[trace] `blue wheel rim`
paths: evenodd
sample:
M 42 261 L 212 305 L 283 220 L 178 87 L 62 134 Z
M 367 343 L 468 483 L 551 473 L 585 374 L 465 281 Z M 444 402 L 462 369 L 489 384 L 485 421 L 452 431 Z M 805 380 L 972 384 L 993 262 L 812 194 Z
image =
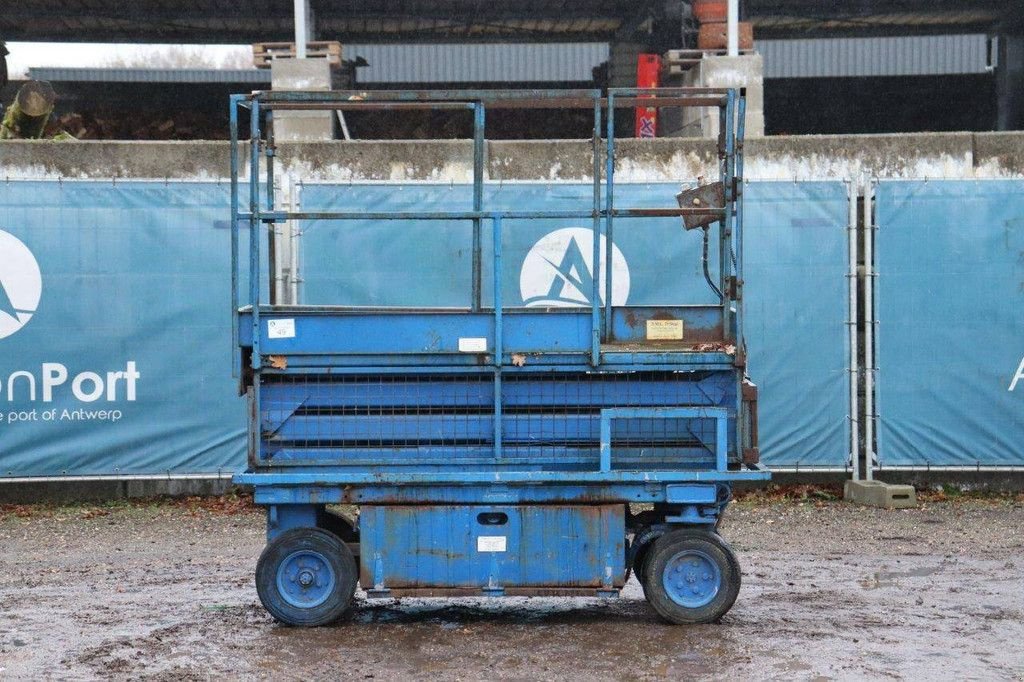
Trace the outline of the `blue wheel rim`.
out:
M 722 576 L 720 568 L 710 555 L 700 550 L 688 549 L 675 554 L 666 564 L 662 576 L 662 580 L 665 591 L 674 602 L 686 608 L 700 608 L 714 600 L 722 587 Z
M 336 580 L 333 568 L 327 558 L 318 552 L 310 550 L 300 550 L 288 555 L 279 565 L 276 578 L 278 591 L 284 601 L 293 607 L 307 609 L 319 606 L 328 600 L 334 589 Z

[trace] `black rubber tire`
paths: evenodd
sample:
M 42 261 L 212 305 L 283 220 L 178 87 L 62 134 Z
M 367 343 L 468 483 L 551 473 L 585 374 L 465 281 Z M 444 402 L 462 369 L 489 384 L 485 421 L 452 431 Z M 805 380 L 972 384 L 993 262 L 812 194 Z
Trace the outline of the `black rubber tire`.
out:
M 733 566 L 734 570 L 737 575 L 741 575 L 741 568 L 736 554 L 732 547 L 718 531 L 717 526 L 713 534 L 717 542 L 721 544 L 725 550 Z
M 261 602 L 268 612 L 281 623 L 292 626 L 311 627 L 329 624 L 341 618 L 351 608 L 358 578 L 358 568 L 352 553 L 348 546 L 332 533 L 318 528 L 295 528 L 281 534 L 267 545 L 259 558 L 256 569 L 256 587 Z M 278 572 L 282 564 L 294 553 L 299 551 L 315 552 L 328 562 L 335 578 L 334 586 L 324 602 L 309 608 L 296 606 L 288 602 L 282 594 L 277 583 Z
M 732 549 L 716 533 L 690 529 L 679 529 L 667 533 L 656 540 L 644 562 L 643 570 L 645 578 L 643 582 L 645 595 L 654 610 L 666 621 L 676 624 L 695 624 L 716 622 L 732 607 L 738 596 L 741 584 L 741 575 L 739 563 Z M 688 549 L 698 550 L 713 560 L 721 575 L 721 583 L 716 594 L 708 603 L 698 607 L 687 607 L 673 600 L 665 589 L 662 577 L 668 562 L 679 553 Z
M 651 549 L 656 541 L 656 539 L 651 541 L 641 548 L 634 560 L 633 569 L 641 586 L 646 594 L 646 575 L 645 571 L 647 560 L 651 552 Z

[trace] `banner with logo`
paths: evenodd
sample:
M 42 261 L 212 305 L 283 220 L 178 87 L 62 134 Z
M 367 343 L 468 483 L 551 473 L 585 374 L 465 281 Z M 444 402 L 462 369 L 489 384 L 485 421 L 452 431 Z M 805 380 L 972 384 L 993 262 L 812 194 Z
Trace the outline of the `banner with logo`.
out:
M 0 182 L 0 477 L 54 475 L 206 473 L 235 471 L 244 464 L 245 405 L 231 376 L 228 186 L 202 183 L 113 183 L 106 182 Z
M 761 387 L 761 439 L 763 459 L 771 465 L 843 467 L 848 453 L 847 227 L 848 205 L 846 185 L 836 182 L 771 183 L 748 183 L 746 199 L 746 317 L 751 376 Z M 471 221 L 319 221 L 303 223 L 302 247 L 303 303 L 322 305 L 469 306 L 471 293 L 472 225 Z M 704 280 L 702 231 L 684 231 L 678 219 L 620 219 L 613 223 L 612 298 L 615 305 L 712 304 L 718 299 Z M 593 236 L 590 220 L 509 220 L 504 222 L 502 288 L 507 306 L 587 306 L 592 292 Z M 361 210 L 416 211 L 469 210 L 473 202 L 470 185 L 389 184 L 385 185 L 305 185 L 301 193 L 302 210 Z M 554 211 L 585 208 L 592 199 L 592 186 L 585 184 L 515 183 L 489 186 L 485 193 L 485 209 Z M 677 184 L 617 184 L 617 207 L 664 207 L 674 205 Z M 491 223 L 484 221 L 483 302 L 492 303 Z M 713 239 L 708 256 L 711 272 L 717 272 L 717 246 Z M 599 282 L 601 298 L 605 300 L 604 282 Z
M 1024 465 L 1024 264 L 1024 180 L 945 181 L 881 181 L 876 191 L 877 343 L 877 411 L 879 415 L 877 450 L 881 465 L 947 466 Z

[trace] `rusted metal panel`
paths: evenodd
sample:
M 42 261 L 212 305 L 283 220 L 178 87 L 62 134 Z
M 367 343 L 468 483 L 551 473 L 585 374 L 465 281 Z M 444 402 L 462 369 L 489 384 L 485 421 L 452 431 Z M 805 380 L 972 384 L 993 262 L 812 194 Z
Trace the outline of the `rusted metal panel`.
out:
M 613 310 L 612 345 L 630 345 L 629 349 L 639 352 L 650 348 L 692 350 L 696 346 L 702 346 L 701 352 L 718 351 L 725 351 L 723 318 L 718 310 L 711 308 L 704 309 L 648 306 L 649 307 L 633 306 Z M 652 321 L 682 321 L 681 339 L 654 339 L 650 337 L 648 323 Z
M 689 214 L 683 216 L 683 221 L 687 230 L 707 226 L 719 219 L 725 205 L 725 186 L 721 181 L 684 190 L 675 195 L 680 208 L 705 209 L 714 209 L 716 210 L 705 215 Z
M 496 590 L 508 587 L 531 588 L 586 588 L 590 591 L 621 587 L 625 577 L 625 505 L 546 505 L 542 506 L 428 505 L 369 505 L 362 507 L 360 522 L 362 553 L 360 558 L 363 587 L 376 590 L 435 589 Z
M 618 587 L 608 590 L 601 588 L 541 587 L 526 588 L 522 587 L 502 587 L 500 596 L 517 597 L 598 597 L 615 596 L 618 591 Z M 390 588 L 382 593 L 367 592 L 369 597 L 388 598 L 399 598 L 403 597 L 418 598 L 455 598 L 476 597 L 492 594 L 489 590 L 481 588 Z

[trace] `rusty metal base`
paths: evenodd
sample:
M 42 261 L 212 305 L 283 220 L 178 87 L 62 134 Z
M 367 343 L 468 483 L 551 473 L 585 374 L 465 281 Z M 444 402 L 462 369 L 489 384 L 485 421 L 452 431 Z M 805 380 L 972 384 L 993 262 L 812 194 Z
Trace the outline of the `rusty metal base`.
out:
M 377 590 L 373 589 L 365 591 L 367 598 L 375 599 L 409 597 L 430 598 L 477 597 L 483 596 L 562 597 L 594 597 L 611 598 L 619 596 L 620 588 L 616 587 L 611 589 L 590 587 L 579 588 L 559 587 L 517 587 L 495 588 L 439 588 L 426 587 L 422 588 L 401 588 Z

